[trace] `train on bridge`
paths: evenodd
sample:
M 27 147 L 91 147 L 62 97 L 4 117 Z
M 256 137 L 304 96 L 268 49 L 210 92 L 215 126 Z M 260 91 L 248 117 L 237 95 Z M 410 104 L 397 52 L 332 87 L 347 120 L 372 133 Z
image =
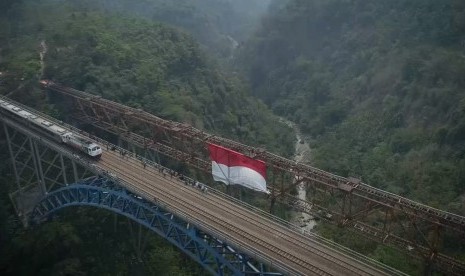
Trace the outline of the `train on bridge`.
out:
M 81 151 L 88 156 L 95 159 L 100 159 L 102 154 L 102 150 L 100 146 L 95 143 L 76 133 L 74 133 L 59 126 L 39 116 L 35 115 L 8 101 L 4 97 L 0 101 L 0 108 L 1 112 L 8 112 L 17 116 L 17 118 L 30 122 L 33 127 L 57 142 L 66 144 L 77 150 Z

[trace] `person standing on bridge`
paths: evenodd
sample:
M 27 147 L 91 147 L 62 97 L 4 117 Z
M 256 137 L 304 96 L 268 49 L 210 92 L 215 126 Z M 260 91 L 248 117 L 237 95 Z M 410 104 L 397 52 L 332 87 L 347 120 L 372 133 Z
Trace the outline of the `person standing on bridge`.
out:
M 143 164 L 144 169 L 145 169 L 147 164 L 145 160 L 144 159 Z

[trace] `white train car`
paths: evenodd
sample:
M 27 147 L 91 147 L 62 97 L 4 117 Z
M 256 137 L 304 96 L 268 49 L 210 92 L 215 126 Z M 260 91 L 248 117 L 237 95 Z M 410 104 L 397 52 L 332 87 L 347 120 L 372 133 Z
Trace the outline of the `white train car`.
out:
M 102 154 L 102 150 L 100 146 L 91 141 L 87 140 L 86 138 L 65 129 L 41 117 L 31 113 L 3 99 L 4 100 L 0 100 L 0 108 L 21 117 L 34 125 L 36 129 L 40 130 L 47 135 L 52 138 L 56 141 L 61 143 L 65 143 L 83 152 L 89 156 L 93 158 L 99 159 Z

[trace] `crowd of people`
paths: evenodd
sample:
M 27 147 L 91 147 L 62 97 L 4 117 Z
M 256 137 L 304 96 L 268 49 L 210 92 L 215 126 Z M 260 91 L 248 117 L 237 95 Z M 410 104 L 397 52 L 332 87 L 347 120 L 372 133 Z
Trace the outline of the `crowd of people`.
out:
M 204 193 L 207 193 L 208 189 L 206 185 L 194 180 L 174 170 L 164 167 L 158 163 L 149 161 L 151 166 L 158 169 L 159 173 L 163 175 L 163 178 L 170 177 L 170 179 L 177 178 L 182 181 L 185 185 L 189 185 L 193 187 L 197 188 Z M 114 146 L 110 146 L 110 150 L 114 151 L 117 150 L 119 151 L 120 155 L 123 159 L 135 156 L 132 153 L 123 149 L 118 149 Z M 147 168 L 148 161 L 142 157 L 136 154 L 136 158 L 141 161 L 143 168 Z M 107 144 L 107 149 L 109 149 L 108 146 Z
M 207 185 L 203 184 L 180 173 L 174 170 L 164 167 L 160 164 L 155 162 L 148 161 L 143 157 L 129 151 L 107 142 L 104 142 L 106 150 L 118 151 L 119 155 L 124 159 L 128 159 L 135 156 L 139 160 L 140 160 L 145 170 L 149 162 L 151 166 L 157 169 L 165 178 L 169 175 L 170 179 L 177 178 L 186 185 L 194 187 L 206 194 L 208 190 Z M 116 175 L 104 169 L 103 175 L 110 178 L 117 179 Z M 78 159 L 82 158 L 77 154 L 73 154 L 74 158 Z M 97 137 L 90 134 L 86 134 L 93 139 Z M 86 135 L 81 131 L 83 135 Z M 91 164 L 94 166 L 96 164 Z M 89 160 L 86 161 L 89 163 Z

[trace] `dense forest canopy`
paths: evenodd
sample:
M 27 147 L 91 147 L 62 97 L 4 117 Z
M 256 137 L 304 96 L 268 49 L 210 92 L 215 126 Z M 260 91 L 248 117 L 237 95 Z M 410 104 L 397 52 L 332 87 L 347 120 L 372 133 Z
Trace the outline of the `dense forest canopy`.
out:
M 465 2 L 453 0 L 444 1 L 406 0 L 387 1 L 347 0 L 290 0 L 286 4 L 274 0 L 272 12 L 264 18 L 259 29 L 242 48 L 242 59 L 255 94 L 272 107 L 274 111 L 293 120 L 312 137 L 314 149 L 313 161 L 315 165 L 338 174 L 360 176 L 369 184 L 417 199 L 428 204 L 461 213 L 465 212 L 463 197 L 465 190 L 465 118 L 464 113 L 465 89 Z
M 465 1 L 455 0 L 177 0 L 2 0 L 0 7 L 0 92 L 49 113 L 60 116 L 57 108 L 46 103 L 37 83 L 38 78 L 46 78 L 151 112 L 163 118 L 186 122 L 196 127 L 288 156 L 293 152 L 294 135 L 269 109 L 295 123 L 311 142 L 311 163 L 317 167 L 345 176 L 355 176 L 372 185 L 459 214 L 465 214 Z M 13 212 L 8 196 L 5 192 L 0 199 L 0 245 L 0 272 L 25 275 L 108 274 L 200 275 L 200 269 L 177 251 L 154 236 L 150 238 L 142 263 L 135 262 L 130 238 L 122 229 L 130 224 L 107 213 L 83 208 L 62 213 L 59 219 L 32 231 L 22 229 Z M 420 267 L 395 251 L 319 224 L 316 230 L 326 235 L 331 232 L 335 239 L 376 259 L 413 274 L 419 274 Z M 6 162 L 0 164 L 0 184 L 5 191 L 14 180 Z M 465 259 L 465 250 L 461 244 L 448 245 L 447 250 Z M 45 44 L 47 49 L 43 67 L 38 56 Z M 94 246 L 96 237 L 102 237 L 101 242 Z M 43 256 L 35 253 L 43 249 Z
M 288 155 L 292 150 L 291 143 L 282 143 L 283 139 L 290 142 L 293 136 L 288 132 L 281 129 L 284 125 L 274 123 L 274 118 L 264 105 L 248 96 L 247 86 L 242 84 L 235 76 L 225 74 L 215 63 L 206 58 L 207 54 L 190 35 L 178 29 L 163 24 L 142 19 L 138 20 L 131 16 L 103 14 L 87 10 L 80 1 L 79 10 L 74 2 L 60 1 L 61 5 L 56 5 L 56 1 L 31 1 L 12 10 L 19 19 L 11 26 L 7 42 L 12 46 L 3 50 L 4 59 L 1 65 L 6 70 L 23 79 L 23 81 L 33 80 L 33 86 L 40 66 L 38 55 L 40 42 L 44 40 L 48 49 L 45 59 L 45 69 L 42 77 L 54 80 L 64 84 L 138 107 L 168 119 L 187 122 L 198 128 L 205 129 L 257 145 L 265 145 L 269 143 L 269 148 Z M 13 89 L 16 83 L 12 83 L 7 89 Z
M 271 3 L 269 12 L 262 20 L 259 28 L 240 49 L 239 60 L 255 95 L 263 100 L 278 114 L 298 124 L 311 142 L 313 165 L 340 175 L 360 177 L 366 183 L 461 215 L 465 213 L 465 2 L 458 0 L 400 0 L 386 1 L 364 0 L 276 0 Z M 323 225 L 317 225 L 318 232 L 374 258 L 411 274 L 421 274 L 421 265 L 390 249 Z M 457 243 L 442 245 L 447 252 L 465 261 L 464 243 L 457 236 Z
M 242 7 L 233 1 L 185 1 L 177 5 L 170 1 L 101 1 L 86 1 L 25 0 L 21 1 L 2 1 L 0 12 L 0 92 L 31 106 L 62 118 L 67 115 L 45 102 L 44 93 L 38 87 L 38 79 L 45 78 L 139 108 L 164 118 L 188 123 L 198 128 L 247 143 L 265 147 L 280 154 L 289 155 L 293 150 L 294 137 L 291 129 L 277 119 L 263 103 L 250 97 L 248 87 L 234 75 L 222 70 L 216 57 L 221 55 L 222 47 L 209 42 L 241 31 L 224 28 L 247 23 L 236 17 L 225 17 L 223 7 Z M 131 226 L 126 219 L 118 218 L 107 212 L 90 208 L 60 212 L 58 219 L 33 229 L 23 229 L 16 216 L 7 193 L 2 193 L 0 202 L 0 273 L 12 275 L 202 275 L 202 270 L 188 258 L 153 233 L 148 237 L 141 261 L 133 245 L 135 241 L 129 230 Z M 13 191 L 14 179 L 8 162 L 0 162 L 0 182 L 3 191 Z M 2 160 L 8 160 L 8 150 L 1 150 Z M 38 54 L 46 49 L 42 65 Z M 239 20 L 234 24 L 226 24 L 224 20 Z M 210 33 L 211 36 L 203 38 L 198 35 Z M 200 28 L 197 32 L 191 28 Z
M 234 52 L 239 43 L 245 40 L 254 28 L 260 17 L 266 10 L 269 0 L 178 0 L 174 1 L 170 0 L 141 0 L 137 1 L 125 0 L 112 1 L 98 0 L 84 0 L 82 1 L 68 1 L 76 8 L 82 10 L 97 10 L 106 14 L 119 14 L 159 21 L 178 27 L 189 32 L 203 46 L 211 56 L 222 58 L 216 61 L 223 63 L 227 62 Z

